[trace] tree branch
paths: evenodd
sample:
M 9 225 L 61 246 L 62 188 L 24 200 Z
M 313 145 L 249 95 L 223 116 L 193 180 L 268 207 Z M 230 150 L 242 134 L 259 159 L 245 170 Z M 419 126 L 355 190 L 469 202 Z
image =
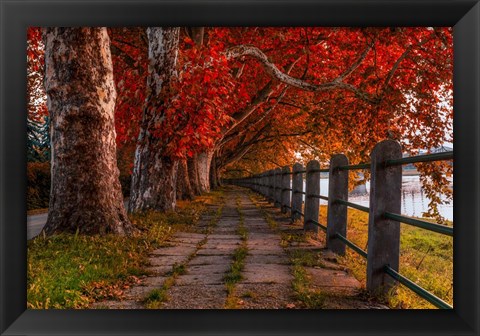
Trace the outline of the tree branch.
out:
M 259 49 L 257 47 L 245 45 L 240 45 L 231 48 L 226 51 L 226 56 L 228 59 L 232 59 L 244 56 L 249 56 L 254 58 L 260 62 L 268 74 L 281 82 L 300 89 L 308 91 L 317 92 L 326 91 L 336 89 L 344 89 L 352 92 L 359 98 L 373 104 L 379 103 L 380 99 L 361 90 L 350 84 L 342 82 L 342 76 L 348 76 L 359 65 L 355 65 L 358 61 L 343 74 L 339 77 L 332 81 L 327 83 L 316 85 L 291 76 L 277 68 L 276 65 L 269 61 L 267 56 Z M 365 57 L 371 47 L 370 45 L 364 52 Z M 360 64 L 362 60 L 360 56 Z
M 419 47 L 433 39 L 436 35 L 435 31 L 429 37 L 422 41 L 421 41 L 415 45 L 413 44 L 409 45 L 402 54 L 397 60 L 386 78 L 383 86 L 384 90 L 386 89 L 394 74 L 397 70 L 400 64 L 408 55 L 413 49 L 415 47 Z
M 288 89 L 288 86 L 286 86 L 277 98 L 274 104 L 265 111 L 260 117 L 260 118 L 252 123 L 242 131 L 234 133 L 230 131 L 234 129 L 233 127 L 228 131 L 226 132 L 224 136 L 219 143 L 219 147 L 223 146 L 224 145 L 228 142 L 236 137 L 240 134 L 244 133 L 250 129 L 254 128 L 257 125 L 267 117 L 277 106 L 281 101 L 285 94 Z
M 348 69 L 343 73 L 335 80 L 338 80 L 342 81 L 346 78 L 358 68 L 358 67 L 363 61 L 366 57 L 370 50 L 372 49 L 373 43 L 372 43 L 367 46 L 367 47 L 357 60 L 356 62 L 351 65 L 349 69 Z

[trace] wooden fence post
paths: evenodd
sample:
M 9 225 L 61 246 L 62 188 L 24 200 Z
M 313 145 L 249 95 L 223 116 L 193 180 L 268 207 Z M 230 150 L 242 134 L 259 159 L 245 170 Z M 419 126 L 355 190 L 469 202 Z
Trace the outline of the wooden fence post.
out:
M 258 177 L 258 182 L 260 185 L 258 187 L 259 193 L 262 195 L 266 195 L 264 194 L 263 185 L 263 177 L 264 173 L 261 173 Z
M 318 234 L 318 226 L 311 222 L 313 220 L 318 222 L 319 212 L 319 198 L 310 195 L 316 195 L 320 194 L 320 171 L 319 173 L 320 166 L 319 162 L 315 160 L 311 160 L 307 165 L 306 170 L 306 189 L 305 202 L 304 225 L 304 231 L 312 231 Z
M 292 192 L 291 213 L 292 223 L 296 220 L 301 218 L 300 212 L 302 212 L 303 192 L 303 173 L 300 173 L 305 169 L 300 163 L 295 163 L 293 167 L 292 184 Z
M 345 255 L 346 245 L 335 236 L 337 232 L 346 238 L 347 214 L 347 206 L 339 203 L 334 200 L 338 199 L 348 201 L 348 171 L 336 169 L 340 166 L 348 165 L 348 158 L 342 154 L 336 154 L 331 157 L 329 171 L 328 211 L 327 214 L 327 248 L 340 255 Z
M 396 282 L 384 272 L 384 266 L 388 265 L 397 272 L 399 264 L 400 222 L 384 218 L 383 213 L 388 212 L 400 214 L 401 205 L 402 168 L 400 165 L 386 167 L 384 163 L 386 160 L 402 158 L 401 146 L 398 142 L 391 140 L 386 140 L 377 144 L 374 148 L 371 155 L 370 209 L 368 230 L 367 285 L 367 289 L 378 294 L 383 293 L 387 293 Z
M 275 194 L 275 200 L 274 204 L 277 208 L 277 206 L 281 208 L 281 202 L 282 182 L 282 172 L 281 168 L 276 168 L 275 171 L 275 187 L 276 185 Z
M 276 206 L 277 200 L 277 170 L 275 169 L 273 169 L 272 172 L 273 177 L 272 178 L 273 187 L 272 198 L 273 206 Z
M 291 210 L 291 203 L 290 205 L 291 199 L 291 183 L 290 181 L 291 169 L 289 166 L 285 166 L 282 170 L 282 182 L 281 203 L 281 211 L 282 213 L 286 213 Z
M 269 173 L 268 179 L 269 187 L 268 200 L 274 203 L 274 197 L 275 193 L 274 186 L 274 170 L 269 170 L 268 175 Z
M 271 185 L 270 181 L 271 177 L 270 176 L 271 172 L 270 170 L 265 173 L 265 188 L 266 198 L 269 199 L 270 199 L 271 191 Z
M 268 171 L 264 173 L 263 176 L 262 181 L 263 179 L 262 185 L 263 183 L 263 194 L 267 199 L 268 197 L 269 190 L 268 183 Z

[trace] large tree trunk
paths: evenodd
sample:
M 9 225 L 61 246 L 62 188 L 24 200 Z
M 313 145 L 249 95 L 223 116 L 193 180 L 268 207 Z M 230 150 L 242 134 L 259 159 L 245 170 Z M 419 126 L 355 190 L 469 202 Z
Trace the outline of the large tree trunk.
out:
M 195 195 L 199 195 L 201 194 L 201 190 L 199 177 L 198 168 L 198 155 L 196 154 L 191 158 L 187 159 L 188 174 L 191 187 L 194 194 Z
M 142 119 L 141 127 L 136 151 L 129 204 L 129 212 L 152 210 L 164 211 L 174 209 L 176 204 L 176 180 L 178 160 L 165 153 L 166 140 L 153 135 L 153 131 L 158 131 L 165 116 L 163 111 L 166 104 L 168 104 L 172 94 L 170 90 L 171 80 L 177 76 L 176 67 L 179 36 L 179 28 L 148 27 L 147 32 L 149 47 L 149 72 L 147 80 L 147 87 L 148 93 Z
M 198 169 L 200 186 L 201 192 L 210 192 L 210 170 L 211 162 L 213 155 L 213 150 L 207 150 L 202 152 L 197 155 Z
M 193 200 L 194 194 L 191 186 L 189 177 L 188 173 L 188 169 L 187 160 L 185 159 L 179 162 L 177 173 L 177 199 L 184 200 Z
M 114 120 L 114 112 L 116 93 L 114 85 L 112 64 L 110 52 L 110 42 L 106 28 L 46 28 L 44 32 L 46 73 L 45 83 L 51 122 L 51 168 L 52 182 L 48 218 L 44 230 L 48 234 L 63 232 L 78 232 L 84 234 L 104 234 L 108 233 L 129 234 L 133 228 L 127 217 L 124 207 L 117 165 Z

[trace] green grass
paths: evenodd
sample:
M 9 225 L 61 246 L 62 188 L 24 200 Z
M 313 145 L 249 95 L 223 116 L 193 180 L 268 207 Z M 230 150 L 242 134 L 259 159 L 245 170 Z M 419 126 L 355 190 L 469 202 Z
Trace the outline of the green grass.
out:
M 196 224 L 202 213 L 206 211 L 206 204 L 214 204 L 222 200 L 222 191 L 216 191 L 198 198 L 193 202 L 179 202 L 177 210 L 166 213 L 152 212 L 131 216 L 132 223 L 141 230 L 132 237 L 122 237 L 113 235 L 99 236 L 87 236 L 67 234 L 62 234 L 49 237 L 40 236 L 27 242 L 27 307 L 31 309 L 46 309 L 87 308 L 91 302 L 106 299 L 122 299 L 123 291 L 139 281 L 138 276 L 146 274 L 145 268 L 148 264 L 147 258 L 149 251 L 164 246 L 168 238 L 177 231 L 197 231 Z
M 150 309 L 158 309 L 162 308 L 162 304 L 168 300 L 168 291 L 175 283 L 176 278 L 180 275 L 185 274 L 186 270 L 185 264 L 175 264 L 172 268 L 172 270 L 168 278 L 166 279 L 161 288 L 153 289 L 144 299 L 145 308 Z
M 164 302 L 166 301 L 168 297 L 166 292 L 168 288 L 163 287 L 159 289 L 154 289 L 146 296 L 145 301 L 145 306 L 150 309 L 155 309 L 160 308 L 160 303 Z
M 301 266 L 313 267 L 317 266 L 321 266 L 321 262 L 317 252 L 312 251 L 308 250 L 302 250 L 298 249 L 296 250 L 292 250 L 288 251 L 288 254 L 293 264 L 297 264 Z
M 183 264 L 179 264 L 175 263 L 172 268 L 172 270 L 167 274 L 170 275 L 182 275 L 186 273 L 186 265 L 182 263 Z
M 303 266 L 299 264 L 293 263 L 293 277 L 292 286 L 295 294 L 295 298 L 304 304 L 305 308 L 312 309 L 322 309 L 324 306 L 326 298 L 326 295 L 318 290 L 311 289 L 311 282 L 308 274 Z
M 401 224 L 400 251 L 400 273 L 447 302 L 453 304 L 453 238 L 404 224 Z M 347 237 L 363 249 L 367 250 L 368 230 L 368 214 L 349 208 L 347 220 Z M 400 284 L 387 298 L 389 305 L 396 308 L 423 309 L 435 308 L 434 306 Z M 347 248 L 347 255 L 339 260 L 350 269 L 356 278 L 365 284 L 366 280 L 366 261 L 355 253 Z M 327 206 L 321 206 L 320 213 L 320 220 L 326 222 Z
M 293 278 L 292 285 L 296 299 L 303 303 L 304 307 L 310 309 L 320 309 L 324 308 L 325 302 L 327 295 L 319 290 L 317 289 L 312 289 L 310 277 L 304 267 L 309 267 L 322 266 L 319 258 L 317 252 L 306 250 L 288 250 L 288 254 L 293 267 Z
M 225 284 L 227 291 L 227 297 L 225 305 L 225 308 L 229 309 L 233 309 L 238 308 L 237 304 L 238 300 L 235 289 L 235 285 L 243 279 L 242 272 L 244 268 L 245 264 L 245 260 L 248 253 L 247 243 L 248 235 L 248 231 L 244 224 L 244 216 L 241 210 L 241 202 L 238 197 L 236 202 L 237 206 L 237 210 L 239 214 L 239 223 L 238 227 L 236 231 L 238 235 L 240 235 L 242 242 L 240 246 L 235 250 L 232 256 L 232 262 L 230 266 L 229 271 L 225 274 L 224 279 Z
M 168 292 L 169 288 L 175 284 L 175 280 L 178 274 L 174 273 L 169 277 L 167 278 L 161 288 L 157 289 L 153 289 L 144 299 L 145 308 L 150 309 L 158 309 L 162 308 L 162 304 L 168 300 Z
M 280 245 L 285 248 L 289 246 L 292 242 L 300 243 L 302 242 L 306 242 L 306 236 L 303 232 L 301 233 L 293 233 L 281 232 L 281 240 Z
M 238 297 L 236 295 L 235 289 L 235 285 L 243 279 L 242 272 L 244 268 L 245 264 L 245 259 L 248 253 L 248 250 L 246 246 L 246 242 L 243 242 L 234 252 L 229 270 L 224 276 L 224 280 L 227 291 L 227 297 L 226 301 L 225 308 L 229 309 L 233 309 L 237 308 Z
M 242 275 L 241 273 L 244 267 L 244 262 L 246 257 L 248 253 L 248 249 L 244 246 L 239 246 L 234 252 L 232 256 L 232 262 L 230 266 L 229 272 L 225 275 L 224 279 L 227 284 L 234 284 L 242 280 Z

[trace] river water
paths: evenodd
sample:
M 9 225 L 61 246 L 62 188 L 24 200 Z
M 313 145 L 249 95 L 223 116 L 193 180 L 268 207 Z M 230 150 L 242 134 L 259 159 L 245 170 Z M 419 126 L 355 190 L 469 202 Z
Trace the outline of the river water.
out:
M 423 217 L 423 213 L 428 210 L 429 199 L 426 196 L 422 188 L 420 181 L 419 176 L 402 176 L 402 207 L 401 211 L 403 215 L 418 217 Z M 366 188 L 360 193 L 351 193 L 349 196 L 349 201 L 355 203 L 369 207 L 369 195 L 370 183 L 366 182 Z M 440 205 L 439 210 L 440 214 L 447 219 L 453 221 L 453 200 L 450 204 Z M 328 179 L 321 178 L 320 183 L 320 194 L 328 197 Z M 320 200 L 322 204 L 327 204 L 327 201 Z M 449 178 L 449 182 L 453 182 L 452 178 Z

